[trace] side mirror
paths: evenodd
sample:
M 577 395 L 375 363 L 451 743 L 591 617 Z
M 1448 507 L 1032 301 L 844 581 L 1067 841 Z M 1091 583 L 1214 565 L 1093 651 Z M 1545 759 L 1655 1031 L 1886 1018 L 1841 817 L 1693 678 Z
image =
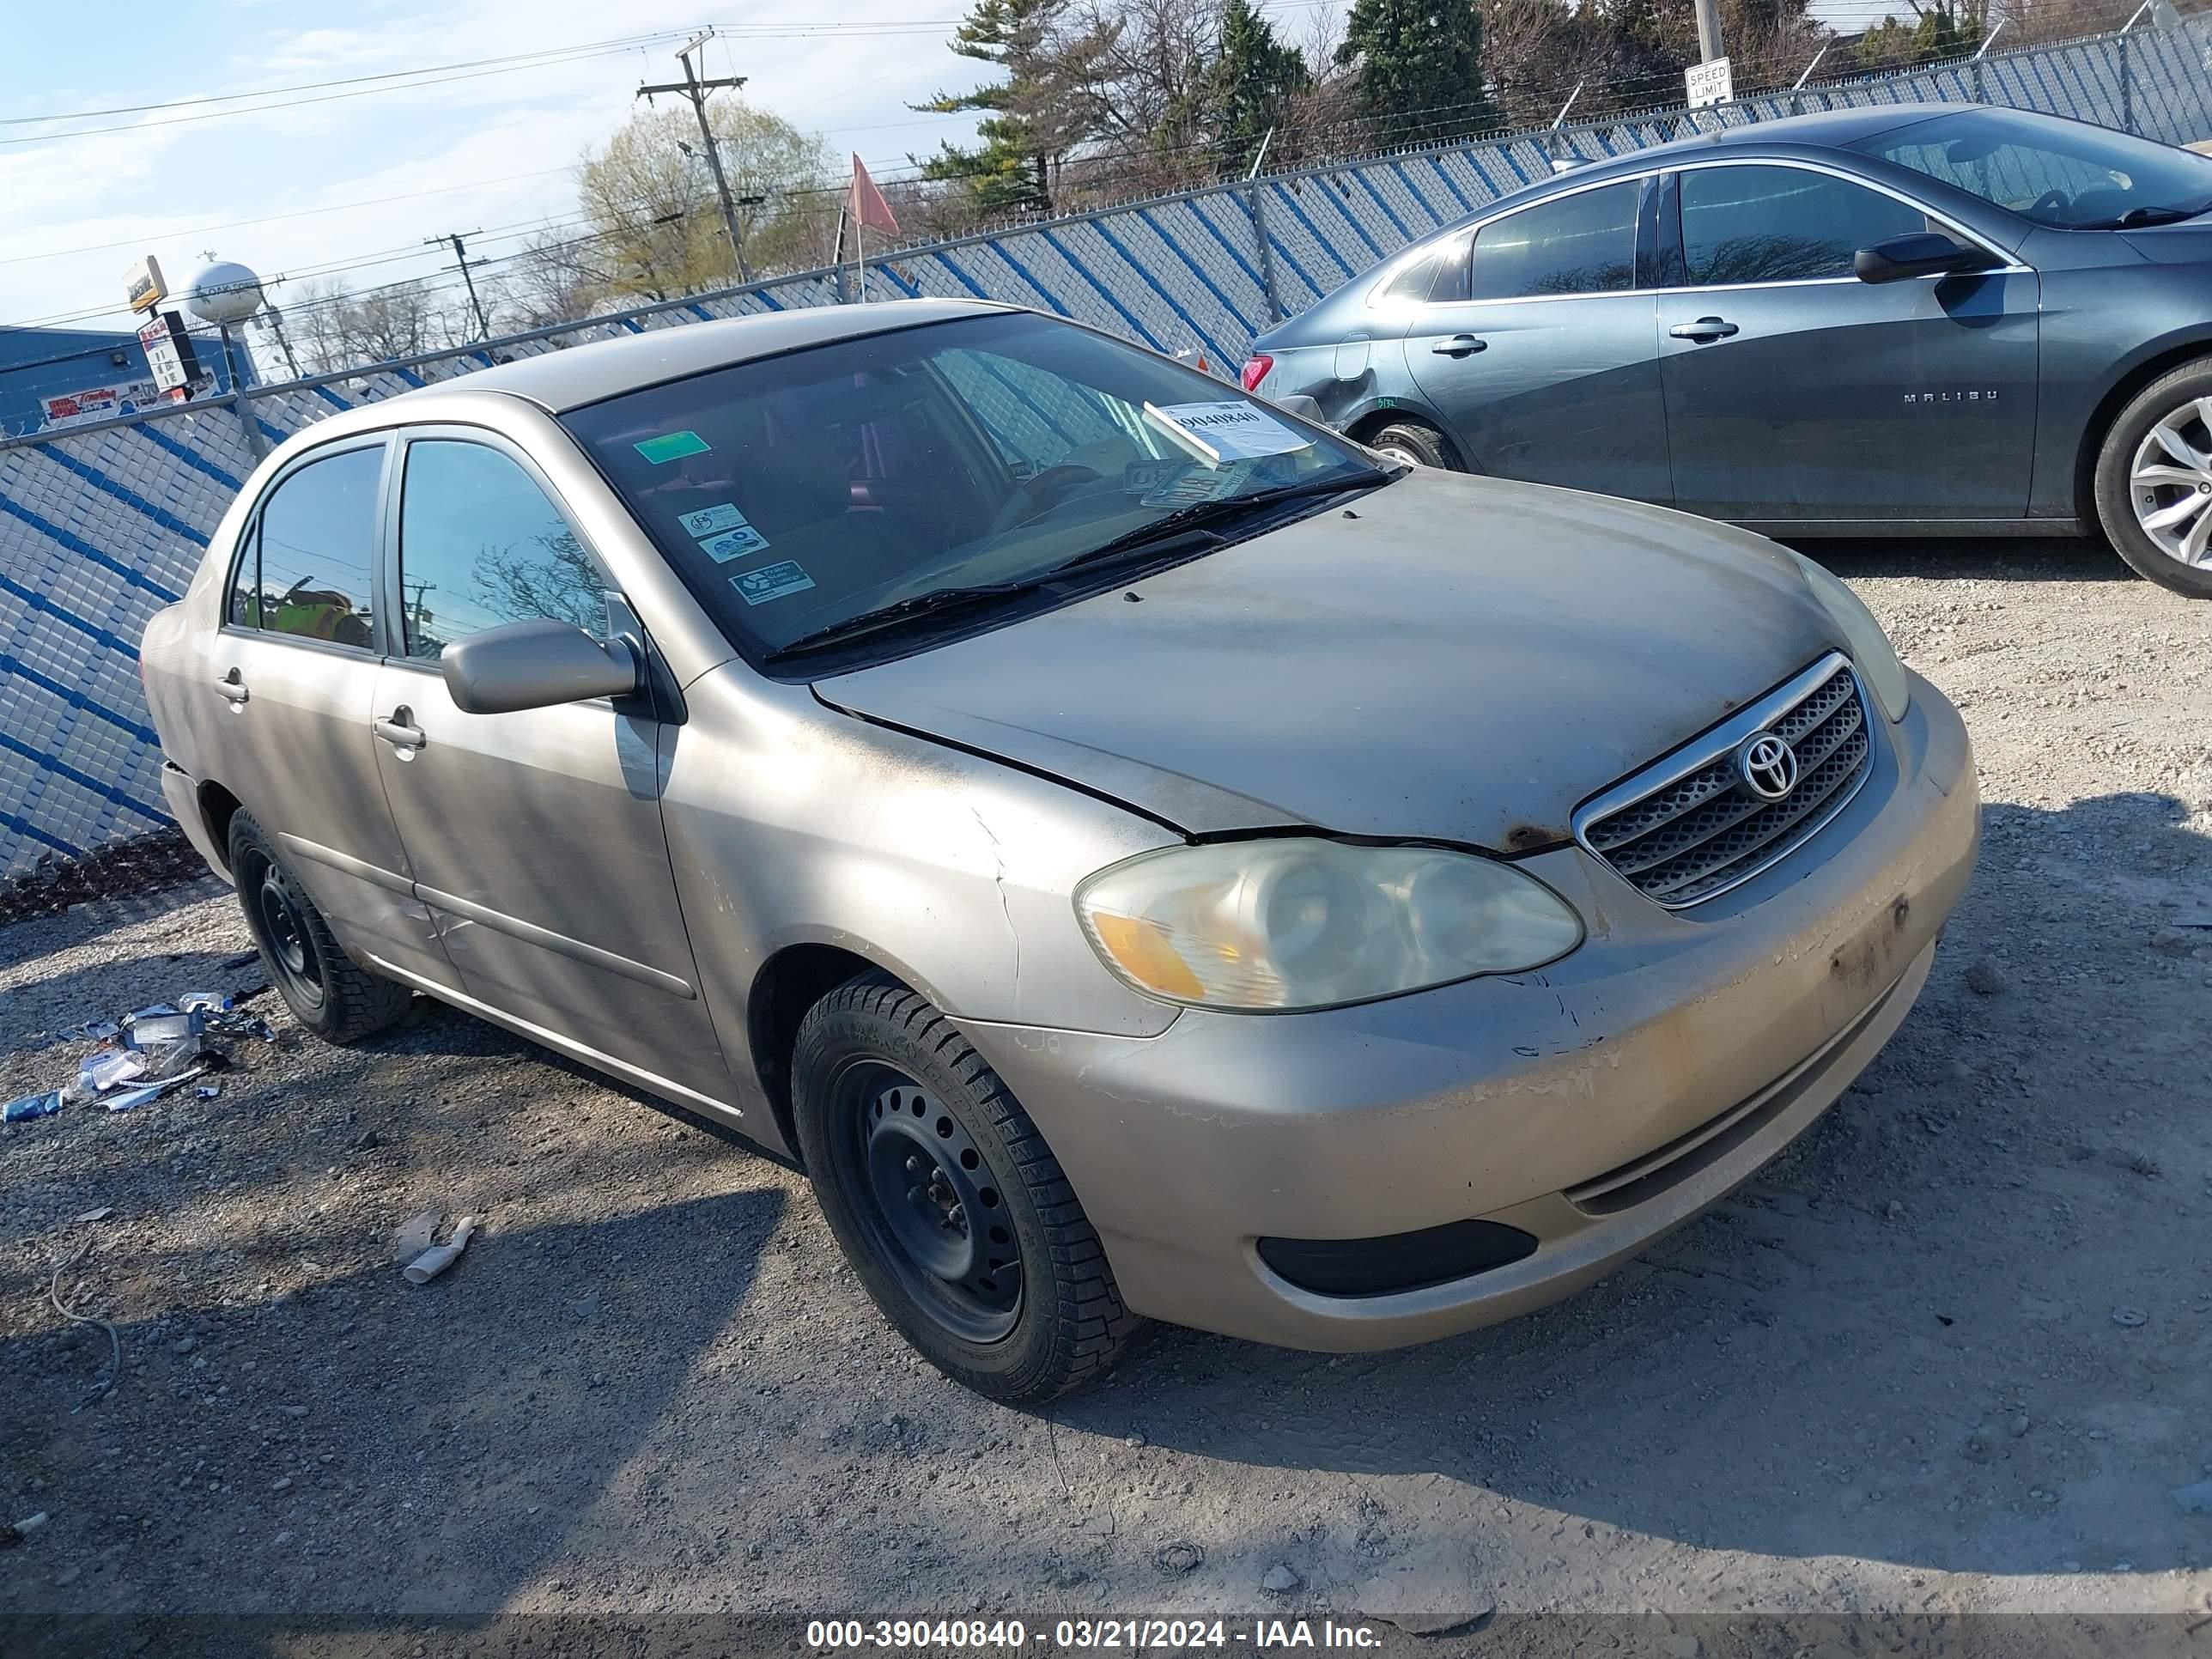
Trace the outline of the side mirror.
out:
M 1987 252 L 1942 233 L 1931 232 L 1901 235 L 1856 251 L 1853 271 L 1861 281 L 1871 283 L 1886 283 L 1919 276 L 1987 269 L 1993 262 Z
M 439 659 L 442 677 L 456 707 L 472 714 L 508 713 L 599 697 L 627 696 L 638 690 L 641 665 L 635 652 L 620 639 L 602 645 L 573 623 L 534 619 L 487 629 L 447 646 Z
M 1319 426 L 1328 426 L 1320 404 L 1309 394 L 1290 393 L 1271 400 L 1286 412 Z

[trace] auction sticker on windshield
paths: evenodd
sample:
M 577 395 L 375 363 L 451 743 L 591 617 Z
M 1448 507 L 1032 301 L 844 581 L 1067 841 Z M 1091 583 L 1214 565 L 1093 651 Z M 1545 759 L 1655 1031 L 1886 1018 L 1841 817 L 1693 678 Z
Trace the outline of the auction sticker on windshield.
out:
M 687 533 L 696 538 L 702 538 L 716 532 L 747 524 L 745 517 L 734 504 L 725 502 L 680 514 L 678 520 Z
M 658 465 L 709 451 L 711 447 L 694 431 L 686 429 L 660 434 L 650 439 L 636 441 L 633 447 L 647 461 Z
M 1252 403 L 1224 401 L 1159 406 L 1146 403 L 1144 414 L 1176 440 L 1213 465 L 1289 453 L 1309 447 L 1311 441 Z
M 785 561 L 755 570 L 739 573 L 731 578 L 731 582 L 749 605 L 755 605 L 816 586 L 813 581 L 795 562 Z
M 768 549 L 769 543 L 755 527 L 741 520 L 736 526 L 720 533 L 701 538 L 700 543 L 702 549 L 720 563 Z

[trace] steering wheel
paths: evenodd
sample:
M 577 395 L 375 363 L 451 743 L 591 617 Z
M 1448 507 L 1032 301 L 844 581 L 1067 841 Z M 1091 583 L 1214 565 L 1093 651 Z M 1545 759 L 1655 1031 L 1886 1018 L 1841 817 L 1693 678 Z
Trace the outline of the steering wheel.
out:
M 1099 480 L 1103 476 L 1094 468 L 1078 464 L 1066 464 L 1049 467 L 1021 482 L 996 514 L 986 532 L 986 538 L 1000 535 L 1050 510 L 1070 491 L 1082 484 Z
M 2054 186 L 2044 191 L 2024 212 L 2031 217 L 2039 213 L 2058 211 L 2072 205 L 2072 198 L 2068 193 Z

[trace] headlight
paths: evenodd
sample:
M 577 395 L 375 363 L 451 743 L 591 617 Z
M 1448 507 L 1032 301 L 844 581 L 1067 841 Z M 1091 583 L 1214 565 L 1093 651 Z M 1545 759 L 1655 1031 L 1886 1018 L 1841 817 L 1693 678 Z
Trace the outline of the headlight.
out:
M 1550 889 L 1508 864 L 1438 848 L 1358 847 L 1320 839 L 1283 838 L 1173 848 L 1141 855 L 1091 877 L 1075 892 L 1077 911 L 1091 943 L 1109 968 L 1139 991 L 1178 1003 L 1236 1011 L 1296 1011 L 1374 1000 L 1483 974 L 1526 970 L 1567 953 L 1583 939 L 1581 919 Z
M 1910 689 L 1905 669 L 1881 627 L 1869 610 L 1845 584 L 1811 560 L 1796 554 L 1797 563 L 1814 597 L 1821 602 L 1844 638 L 1845 647 L 1863 678 L 1893 722 L 1901 720 L 1910 706 Z

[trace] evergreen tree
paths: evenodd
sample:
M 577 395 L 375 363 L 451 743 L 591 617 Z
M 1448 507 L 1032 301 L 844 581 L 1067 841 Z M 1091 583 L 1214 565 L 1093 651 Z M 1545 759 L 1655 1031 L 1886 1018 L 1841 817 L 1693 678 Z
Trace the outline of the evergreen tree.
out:
M 1336 57 L 1340 64 L 1358 64 L 1358 102 L 1363 112 L 1384 123 L 1372 136 L 1385 142 L 1435 142 L 1494 127 L 1499 123 L 1485 87 L 1481 60 L 1482 21 L 1474 0 L 1354 0 Z
M 1052 115 L 1052 63 L 1049 50 L 1054 24 L 1067 0 L 979 0 L 949 44 L 958 54 L 997 65 L 1007 71 L 1005 84 L 982 87 L 965 94 L 942 94 L 916 109 L 934 112 L 988 112 L 978 125 L 979 146 L 964 149 L 945 143 L 937 155 L 921 162 L 925 179 L 962 181 L 980 213 L 1052 211 L 1054 166 L 1070 146 L 1073 136 L 1060 133 Z
M 1224 176 L 1243 172 L 1249 166 L 1270 128 L 1276 125 L 1287 99 L 1313 84 L 1304 55 L 1278 39 L 1271 25 L 1244 0 L 1229 0 L 1223 13 L 1219 50 L 1207 69 L 1199 93 L 1200 106 L 1194 123 L 1214 145 L 1219 170 Z

